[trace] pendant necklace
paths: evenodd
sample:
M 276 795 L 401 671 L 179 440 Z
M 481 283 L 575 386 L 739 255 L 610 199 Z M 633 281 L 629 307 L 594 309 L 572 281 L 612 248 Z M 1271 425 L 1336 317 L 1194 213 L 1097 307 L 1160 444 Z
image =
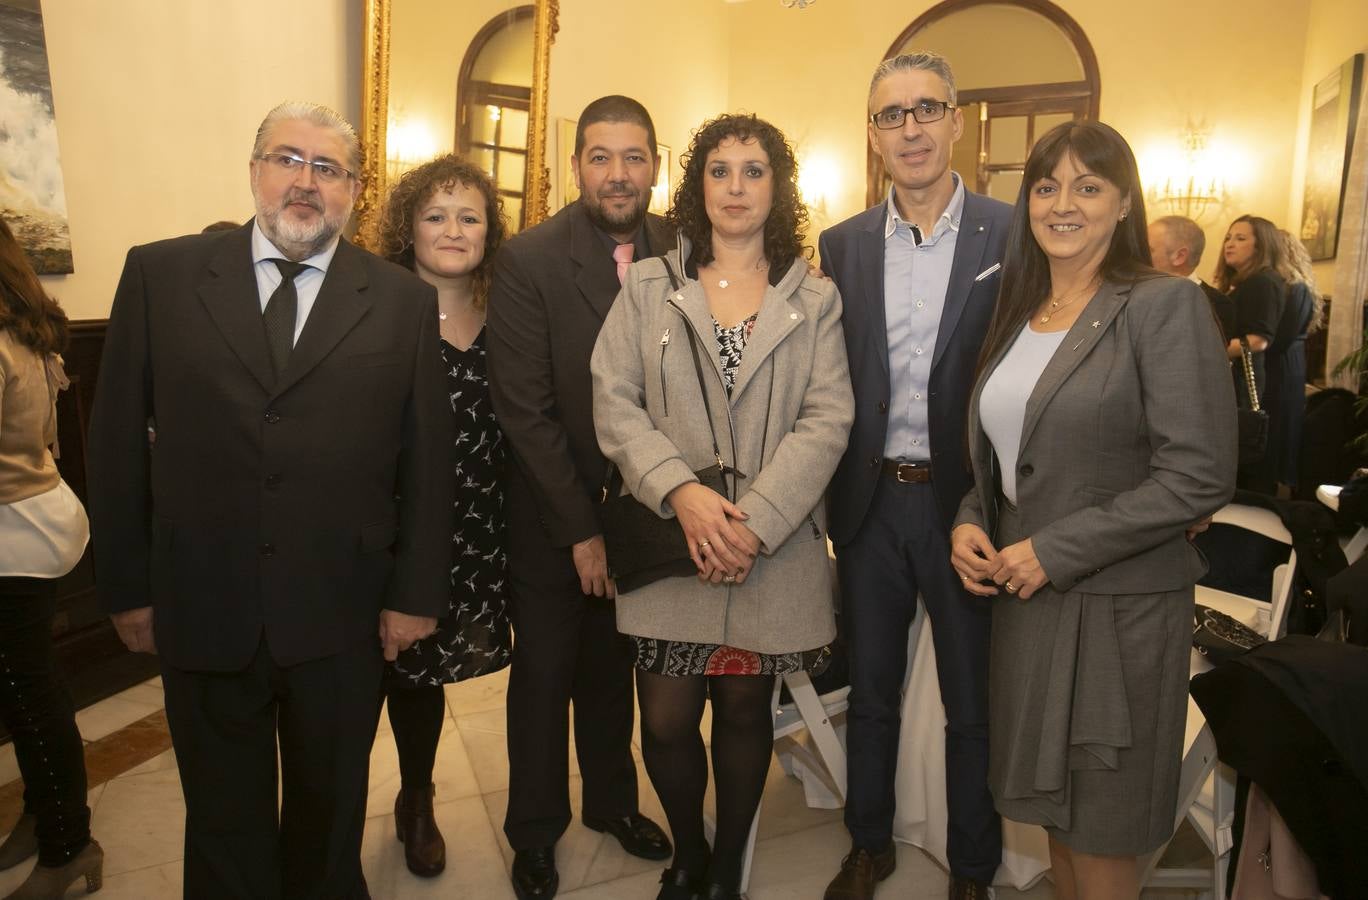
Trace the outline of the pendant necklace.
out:
M 718 286 L 723 289 L 729 288 L 729 281 L 726 279 L 720 279 L 718 282 Z
M 1070 305 L 1088 293 L 1093 288 L 1093 282 L 1089 282 L 1084 289 L 1072 295 L 1064 295 L 1070 299 L 1064 300 L 1057 298 L 1052 298 L 1049 303 L 1045 312 L 1039 316 L 1037 321 L 1041 324 L 1047 324 L 1059 310 Z

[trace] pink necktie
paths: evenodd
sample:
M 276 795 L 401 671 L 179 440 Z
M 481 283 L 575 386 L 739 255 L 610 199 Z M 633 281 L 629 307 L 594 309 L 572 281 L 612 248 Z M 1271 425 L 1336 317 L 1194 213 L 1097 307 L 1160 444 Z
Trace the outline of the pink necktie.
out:
M 628 268 L 634 258 L 634 244 L 629 243 L 625 244 L 618 244 L 613 251 L 613 257 L 616 262 L 617 277 L 618 277 L 620 284 L 625 283 Z

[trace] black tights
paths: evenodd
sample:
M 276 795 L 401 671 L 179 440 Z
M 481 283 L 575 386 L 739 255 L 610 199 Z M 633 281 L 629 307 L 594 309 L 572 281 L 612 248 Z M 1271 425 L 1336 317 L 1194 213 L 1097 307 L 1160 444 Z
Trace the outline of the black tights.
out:
M 436 753 L 445 715 L 445 698 L 442 686 L 415 686 L 406 678 L 387 672 L 385 690 L 388 702 L 388 712 L 398 756 L 402 785 L 406 790 L 423 790 L 432 782 Z
M 637 685 L 642 724 L 643 754 L 646 768 L 664 808 L 675 842 L 674 865 L 698 876 L 706 869 L 708 881 L 736 891 L 750 828 L 764 788 L 773 746 L 773 719 L 770 707 L 774 684 L 773 676 L 738 675 L 673 677 L 637 671 Z M 717 824 L 711 862 L 703 827 L 703 805 L 708 776 L 706 752 L 699 727 L 705 699 L 712 698 L 712 760 L 715 785 Z

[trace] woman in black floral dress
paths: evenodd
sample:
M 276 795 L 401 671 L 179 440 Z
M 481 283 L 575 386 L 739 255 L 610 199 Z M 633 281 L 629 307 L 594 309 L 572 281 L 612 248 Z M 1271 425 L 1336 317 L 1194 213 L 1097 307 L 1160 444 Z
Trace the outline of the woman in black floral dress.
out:
M 445 868 L 445 844 L 434 820 L 432 773 L 445 710 L 444 684 L 494 672 L 508 664 L 512 645 L 506 605 L 503 488 L 506 449 L 490 405 L 483 328 L 494 253 L 505 235 L 505 224 L 494 184 L 475 165 L 449 154 L 404 174 L 389 196 L 381 231 L 382 252 L 390 260 L 411 269 L 437 289 L 441 355 L 445 365 L 456 436 L 451 454 L 456 476 L 450 608 L 433 633 L 401 653 L 386 673 L 385 692 L 403 780 L 395 805 L 396 833 L 405 846 L 406 865 L 415 875 L 435 876 Z

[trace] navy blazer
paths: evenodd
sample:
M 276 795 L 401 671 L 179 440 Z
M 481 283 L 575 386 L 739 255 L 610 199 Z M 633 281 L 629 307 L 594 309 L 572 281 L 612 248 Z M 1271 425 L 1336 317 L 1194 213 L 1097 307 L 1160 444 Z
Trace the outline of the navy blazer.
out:
M 880 472 L 886 438 L 890 380 L 884 296 L 884 262 L 886 203 L 881 203 L 823 232 L 818 243 L 822 269 L 838 286 L 844 307 L 843 323 L 856 411 L 848 446 L 833 478 L 828 496 L 830 537 L 839 546 L 855 538 L 868 510 Z M 959 231 L 932 363 L 929 388 L 929 422 L 934 493 L 943 524 L 948 529 L 972 481 L 966 445 L 966 415 L 979 353 L 995 306 L 1012 206 L 966 191 Z

